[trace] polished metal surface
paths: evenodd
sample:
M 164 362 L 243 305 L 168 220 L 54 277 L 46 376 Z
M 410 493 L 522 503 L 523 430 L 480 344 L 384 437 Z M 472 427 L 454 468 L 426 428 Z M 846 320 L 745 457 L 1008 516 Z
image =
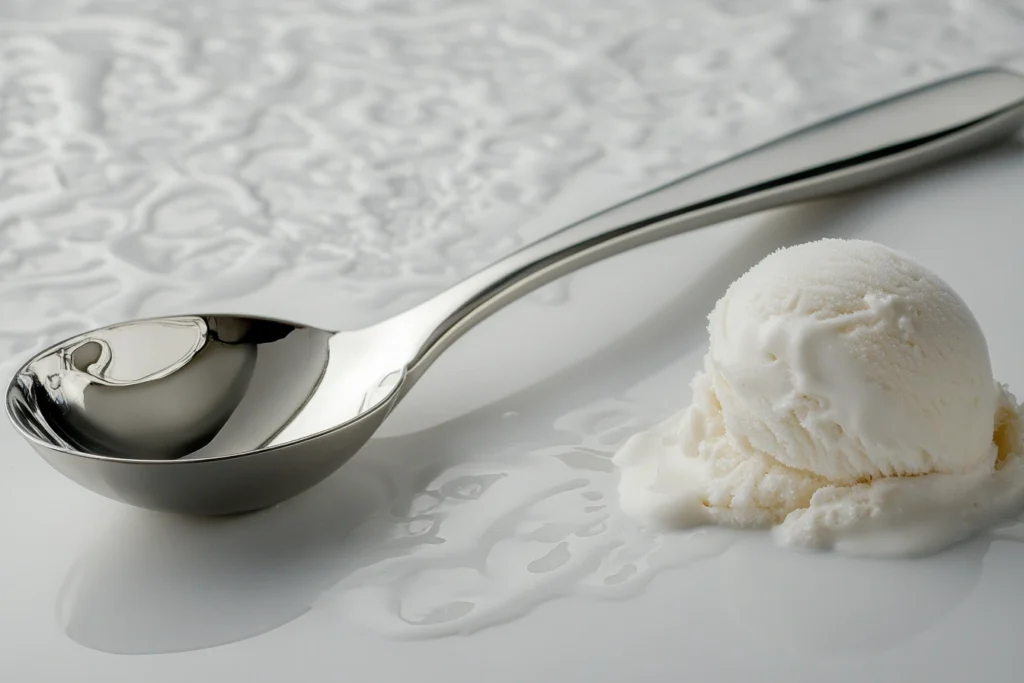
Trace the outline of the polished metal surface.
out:
M 422 304 L 369 328 L 334 333 L 281 321 L 226 315 L 191 315 L 127 322 L 80 335 L 37 354 L 17 372 L 7 391 L 7 411 L 18 432 L 57 470 L 93 491 L 140 507 L 205 515 L 227 514 L 264 508 L 303 492 L 336 470 L 362 446 L 430 363 L 462 333 L 491 313 L 533 289 L 582 266 L 645 243 L 773 207 L 862 187 L 1007 138 L 1024 123 L 1024 78 L 1006 71 L 986 70 L 948 79 L 820 123 L 592 216 L 525 247 Z

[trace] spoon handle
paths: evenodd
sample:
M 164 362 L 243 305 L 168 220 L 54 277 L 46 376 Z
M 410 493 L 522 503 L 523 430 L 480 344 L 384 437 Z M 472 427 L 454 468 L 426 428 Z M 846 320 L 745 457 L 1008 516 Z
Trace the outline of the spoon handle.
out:
M 402 315 L 418 349 L 409 374 L 416 375 L 455 339 L 486 316 L 527 293 L 570 272 L 604 258 L 650 242 L 773 207 L 839 193 L 872 184 L 1009 137 L 1024 123 L 1024 77 L 1007 71 L 991 69 L 961 75 L 915 89 L 807 127 L 600 212 L 523 247 Z

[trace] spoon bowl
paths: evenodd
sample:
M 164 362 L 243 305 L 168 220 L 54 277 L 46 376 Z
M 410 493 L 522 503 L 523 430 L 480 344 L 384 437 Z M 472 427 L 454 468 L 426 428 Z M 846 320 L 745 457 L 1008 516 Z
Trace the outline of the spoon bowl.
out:
M 501 307 L 544 284 L 597 260 L 653 241 L 781 205 L 836 194 L 882 181 L 1011 137 L 1024 122 L 1024 76 L 988 68 L 921 87 L 803 129 L 593 215 L 526 246 L 410 310 L 366 328 L 335 333 L 284 321 L 232 315 L 187 315 L 122 323 L 76 336 L 34 356 L 15 375 L 7 392 L 6 409 L 16 429 L 51 466 L 94 492 L 140 507 L 202 515 L 238 513 L 270 506 L 294 496 L 324 479 L 354 455 L 433 360 L 464 332 Z
M 367 367 L 366 358 L 351 355 L 351 336 L 271 319 L 228 315 L 183 315 L 122 323 L 84 333 L 41 352 L 26 363 L 9 384 L 6 403 L 9 415 L 37 452 L 58 471 L 97 493 L 141 507 L 203 515 L 243 512 L 270 506 L 305 490 L 333 472 L 363 445 L 391 409 L 402 374 L 356 388 L 351 381 L 325 391 L 324 378 L 340 374 L 357 381 L 359 368 L 341 368 L 348 362 Z

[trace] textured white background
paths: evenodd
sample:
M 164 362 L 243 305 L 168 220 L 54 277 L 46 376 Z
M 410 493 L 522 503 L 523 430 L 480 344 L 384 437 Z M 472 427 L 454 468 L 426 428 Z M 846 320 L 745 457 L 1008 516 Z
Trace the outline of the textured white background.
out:
M 594 209 L 810 119 L 937 75 L 1004 58 L 1024 50 L 1024 2 L 1008 0 L 821 1 L 805 0 L 336 0 L 94 0 L 5 0 L 0 6 L 0 349 L 4 358 L 86 326 L 142 314 L 221 306 L 278 313 L 334 325 L 357 324 L 407 305 L 514 247 L 523 237 L 558 226 L 543 215 L 565 190 L 601 183 L 591 202 Z
M 355 326 L 406 306 L 585 210 L 597 208 L 811 120 L 936 76 L 1024 54 L 1024 0 L 891 0 L 874 2 L 782 0 L 426 0 L 69 2 L 0 0 L 0 370 L 8 374 L 31 350 L 92 326 L 138 315 L 217 309 L 276 315 L 325 326 Z M 507 654 L 508 643 L 486 631 L 463 650 L 459 640 L 436 641 L 409 660 L 340 630 L 348 620 L 387 636 L 442 636 L 508 621 L 565 592 L 631 595 L 661 542 L 627 527 L 603 500 L 613 488 L 607 454 L 651 416 L 619 395 L 573 396 L 565 379 L 558 391 L 542 388 L 511 404 L 494 403 L 465 421 L 382 440 L 327 487 L 284 509 L 227 527 L 193 526 L 130 512 L 79 490 L 39 463 L 5 423 L 0 426 L 0 541 L 13 550 L 0 566 L 0 616 L 17 615 L 0 638 L 0 680 L 30 681 L 93 675 L 98 680 L 179 680 L 207 666 L 226 673 L 249 661 L 248 680 L 282 680 L 305 639 L 315 639 L 321 678 L 361 661 L 352 680 L 375 680 L 364 662 L 381 655 L 392 672 L 443 671 L 448 653 Z M 942 616 L 973 587 L 959 573 L 922 575 L 907 568 L 897 577 L 861 571 L 864 604 L 870 604 L 872 581 L 887 581 Z M 885 623 L 869 620 L 838 634 L 910 631 L 938 615 L 896 607 Z M 539 291 L 531 303 L 554 311 L 573 300 L 563 285 Z M 194 657 L 116 658 L 107 651 L 141 654 L 206 648 Z M 697 249 L 661 266 L 696 270 L 703 258 Z M 687 546 L 684 560 L 720 552 L 711 541 Z M 733 554 L 733 571 L 774 556 Z M 444 395 L 468 411 L 485 402 L 455 392 Z M 1007 357 L 1016 342 L 994 339 L 995 357 Z M 551 672 L 575 661 L 551 656 Z M 980 302 L 982 323 L 999 313 Z M 942 243 L 921 250 L 941 261 Z M 459 680 L 484 680 L 468 668 Z M 315 602 L 323 609 L 297 620 Z

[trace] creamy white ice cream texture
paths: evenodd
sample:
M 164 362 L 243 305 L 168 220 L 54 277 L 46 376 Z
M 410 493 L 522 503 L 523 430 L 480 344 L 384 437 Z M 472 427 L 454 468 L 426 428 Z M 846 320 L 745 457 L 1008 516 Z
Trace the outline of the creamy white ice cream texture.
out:
M 1012 393 L 993 379 L 986 338 L 968 306 L 940 277 L 903 254 L 871 241 L 827 239 L 778 250 L 730 285 L 709 316 L 710 348 L 693 382 L 691 406 L 651 430 L 633 436 L 613 458 L 620 471 L 620 503 L 626 512 L 654 526 L 673 527 L 715 524 L 743 527 L 771 527 L 780 545 L 841 551 L 865 555 L 919 555 L 936 551 L 1017 510 L 1024 502 L 1024 461 L 1020 446 L 1021 411 Z

